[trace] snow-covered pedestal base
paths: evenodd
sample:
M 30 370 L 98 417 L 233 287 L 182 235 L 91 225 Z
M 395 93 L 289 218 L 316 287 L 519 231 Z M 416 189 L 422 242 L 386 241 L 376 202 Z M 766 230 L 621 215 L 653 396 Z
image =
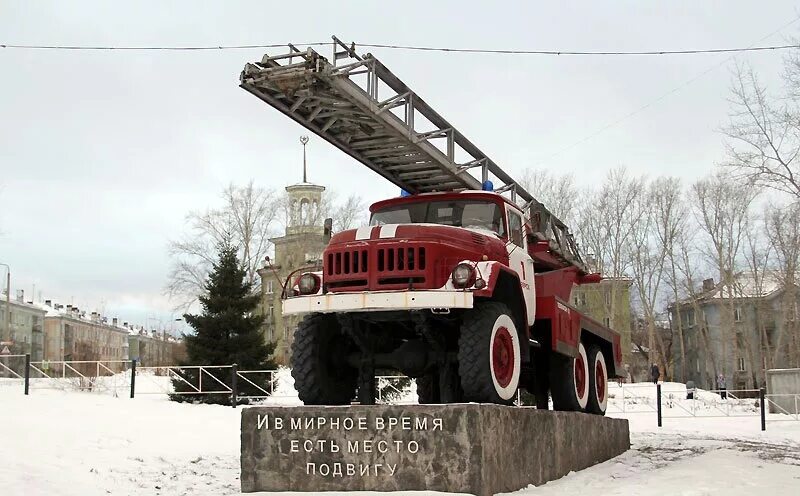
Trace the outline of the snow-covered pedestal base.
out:
M 331 407 L 253 407 L 243 409 L 241 421 L 241 483 L 243 492 L 270 491 L 431 490 L 489 495 L 517 490 L 532 484 L 538 485 L 619 455 L 630 448 L 628 421 L 578 413 L 539 411 L 535 409 L 478 404 L 453 405 L 395 405 Z

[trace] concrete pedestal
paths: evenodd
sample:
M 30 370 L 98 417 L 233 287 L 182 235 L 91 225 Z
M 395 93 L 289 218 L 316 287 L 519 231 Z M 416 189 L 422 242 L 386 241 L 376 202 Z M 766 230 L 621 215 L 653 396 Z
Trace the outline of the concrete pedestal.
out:
M 416 405 L 321 407 L 253 407 L 243 409 L 241 437 L 241 484 L 243 492 L 269 491 L 428 490 L 471 493 L 482 496 L 517 490 L 532 484 L 539 485 L 619 455 L 630 447 L 628 421 L 591 415 L 482 404 L 459 404 L 455 405 Z

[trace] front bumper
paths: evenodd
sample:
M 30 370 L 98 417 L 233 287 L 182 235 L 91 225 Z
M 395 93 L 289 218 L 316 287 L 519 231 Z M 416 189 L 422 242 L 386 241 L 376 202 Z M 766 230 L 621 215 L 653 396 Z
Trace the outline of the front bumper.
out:
M 292 297 L 283 301 L 283 315 L 317 312 L 326 313 L 352 311 L 380 311 L 403 310 L 438 309 L 467 309 L 473 307 L 473 293 L 468 291 L 448 291 L 395 291 L 340 293 L 329 293 L 324 295 L 302 296 Z

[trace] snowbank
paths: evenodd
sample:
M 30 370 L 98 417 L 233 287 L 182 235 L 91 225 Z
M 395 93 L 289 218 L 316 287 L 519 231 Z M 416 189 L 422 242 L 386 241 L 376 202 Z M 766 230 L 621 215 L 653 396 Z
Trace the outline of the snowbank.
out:
M 137 397 L 132 400 L 122 395 L 39 389 L 24 397 L 20 387 L 0 387 L 0 436 L 0 486 L 3 494 L 32 496 L 45 495 L 235 495 L 239 489 L 239 431 L 240 409 L 216 405 L 198 405 L 169 402 L 164 394 L 143 394 L 169 385 L 167 377 L 155 376 L 140 380 L 137 374 Z M 750 494 L 756 486 L 774 496 L 799 494 L 800 479 L 800 422 L 786 420 L 786 416 L 770 415 L 767 432 L 762 434 L 758 416 L 681 418 L 665 416 L 663 428 L 657 428 L 655 413 L 632 413 L 628 411 L 609 414 L 630 420 L 633 446 L 629 452 L 607 462 L 537 488 L 524 489 L 520 494 L 568 494 L 592 487 L 592 491 L 605 496 L 616 494 L 662 495 L 685 494 Z M 288 368 L 279 370 L 275 395 L 264 402 L 299 404 Z M 656 394 L 651 383 L 633 395 L 631 386 L 626 386 L 626 401 L 645 401 Z M 623 409 L 622 391 L 613 386 L 611 402 L 619 411 Z M 414 384 L 403 393 L 399 401 L 414 401 Z M 703 401 L 722 401 L 717 395 L 702 393 Z

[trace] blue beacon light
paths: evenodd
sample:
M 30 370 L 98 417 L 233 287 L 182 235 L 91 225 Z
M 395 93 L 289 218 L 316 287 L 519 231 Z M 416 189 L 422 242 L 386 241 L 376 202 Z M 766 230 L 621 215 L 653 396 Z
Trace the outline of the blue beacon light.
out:
M 482 183 L 482 190 L 487 191 L 494 191 L 494 187 L 492 181 L 488 180 L 487 180 Z
M 403 189 L 401 189 L 400 196 L 403 197 L 407 197 L 411 196 L 411 193 Z

